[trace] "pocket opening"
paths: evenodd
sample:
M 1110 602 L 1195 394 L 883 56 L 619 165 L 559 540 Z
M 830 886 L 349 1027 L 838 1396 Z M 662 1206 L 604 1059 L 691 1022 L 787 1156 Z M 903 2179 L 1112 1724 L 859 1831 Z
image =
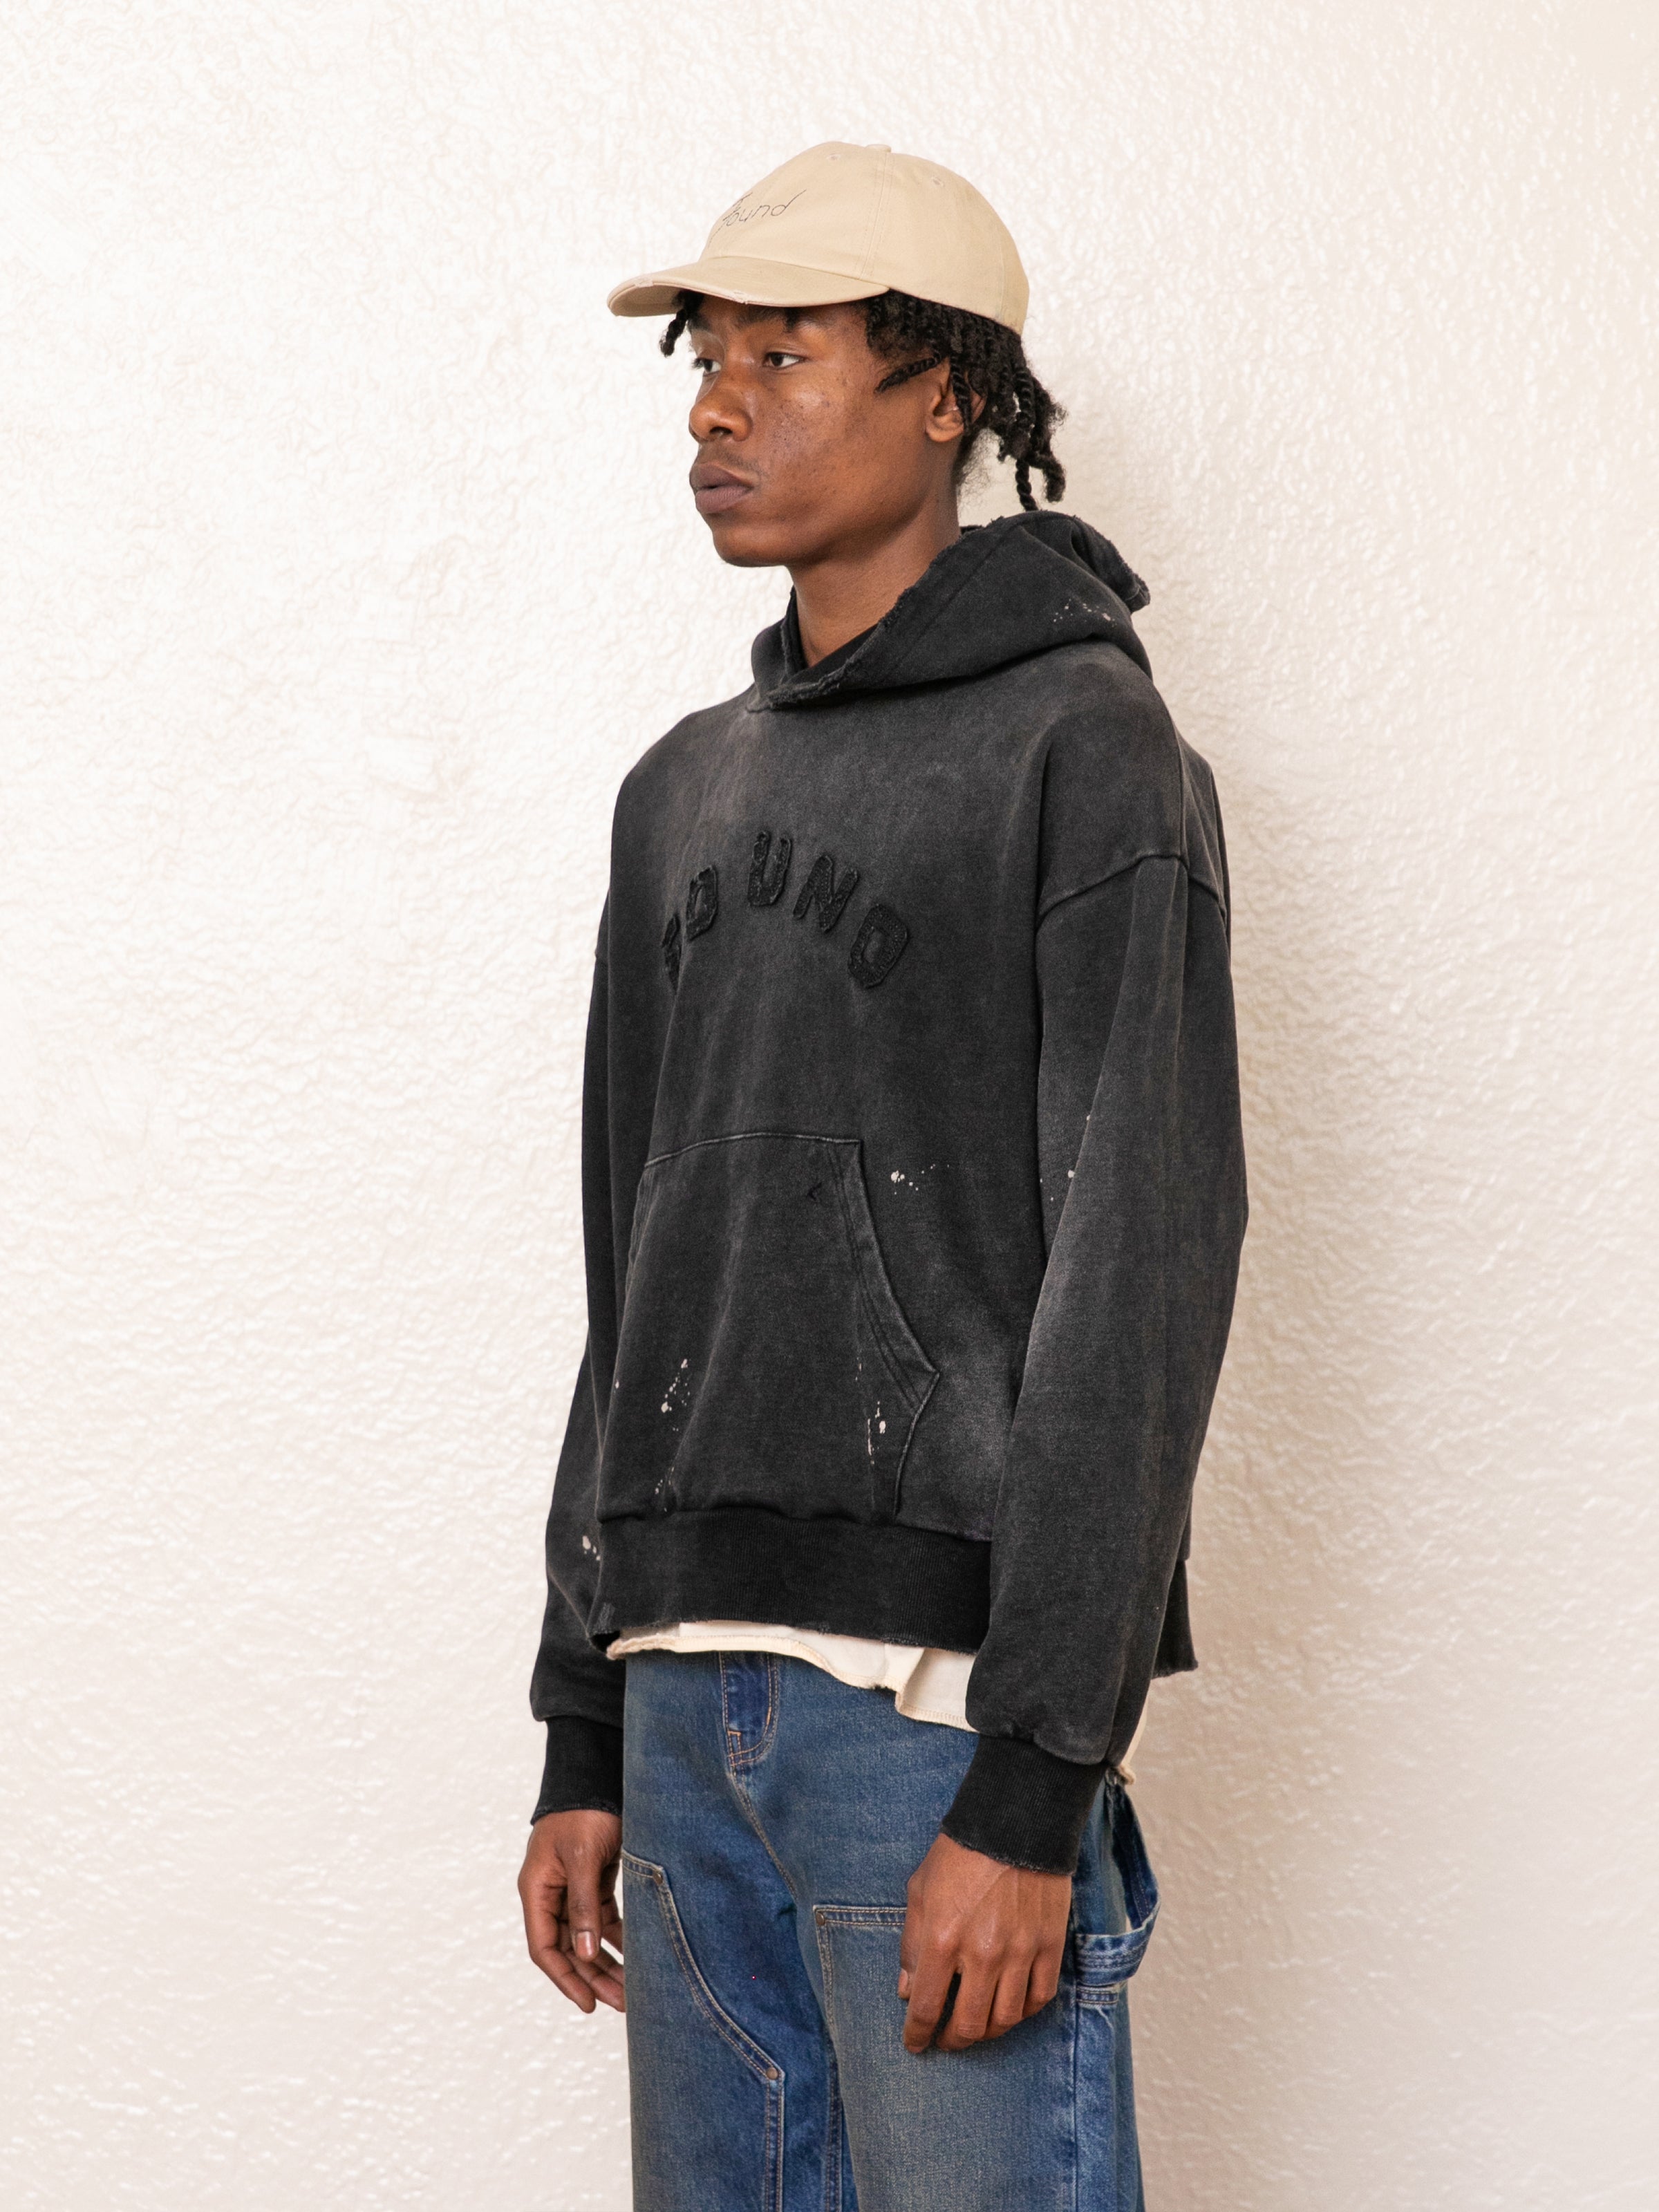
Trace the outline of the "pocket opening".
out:
M 769 2087 L 782 2083 L 783 2069 L 719 2002 L 702 1974 L 690 1946 L 665 1869 L 623 1850 L 620 1854 L 624 1876 L 654 1891 L 665 1934 L 697 2010 L 761 2083 Z
M 882 1255 L 863 1174 L 861 1139 L 763 1129 L 708 1139 L 651 1157 L 641 1173 L 630 1235 L 622 1326 L 601 1481 L 601 1516 L 753 1504 L 799 1517 L 837 1516 L 880 1523 L 897 1517 L 904 1458 L 939 1376 L 900 1307 Z

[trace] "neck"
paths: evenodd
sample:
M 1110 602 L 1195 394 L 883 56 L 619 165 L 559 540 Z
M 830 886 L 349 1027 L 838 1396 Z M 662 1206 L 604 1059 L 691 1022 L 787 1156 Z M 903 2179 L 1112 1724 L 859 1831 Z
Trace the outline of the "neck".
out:
M 931 503 L 899 529 L 872 544 L 840 544 L 814 560 L 790 567 L 803 653 L 810 667 L 880 621 L 906 589 L 920 580 L 936 556 L 961 535 L 954 495 L 943 502 Z

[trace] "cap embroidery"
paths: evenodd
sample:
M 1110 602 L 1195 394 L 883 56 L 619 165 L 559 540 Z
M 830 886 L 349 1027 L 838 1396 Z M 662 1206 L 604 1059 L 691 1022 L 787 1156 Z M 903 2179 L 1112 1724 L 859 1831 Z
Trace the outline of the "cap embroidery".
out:
M 803 186 L 787 200 L 781 203 L 761 202 L 751 207 L 745 207 L 745 199 L 742 198 L 724 214 L 714 227 L 716 234 L 734 224 L 744 224 L 757 219 L 783 215 L 808 188 Z

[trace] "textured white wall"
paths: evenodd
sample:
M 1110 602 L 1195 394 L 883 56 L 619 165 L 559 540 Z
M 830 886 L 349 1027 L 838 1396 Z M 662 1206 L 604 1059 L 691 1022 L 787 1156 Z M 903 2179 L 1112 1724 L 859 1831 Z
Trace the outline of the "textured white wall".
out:
M 627 2201 L 620 2034 L 568 2015 L 521 1956 L 513 1881 L 538 1757 L 524 1699 L 538 1613 L 540 1520 L 580 1339 L 574 1127 L 581 1024 L 612 790 L 636 753 L 684 708 L 736 689 L 779 581 L 721 572 L 683 490 L 688 372 L 602 308 L 611 281 L 693 246 L 725 200 L 799 145 L 837 135 L 930 153 L 981 180 L 1014 228 L 1034 279 L 1033 355 L 1069 407 L 1073 498 L 1153 583 L 1144 631 L 1175 715 L 1217 768 L 1231 829 L 1255 1212 L 1233 1350 L 1203 1475 L 1194 1577 L 1203 1671 L 1157 1690 L 1139 1795 L 1168 1899 L 1136 2012 L 1153 2212 L 1636 2212 L 1656 2166 L 1655 1221 L 1655 197 L 1659 22 L 1650 6 L 1374 0 L 722 6 L 486 0 L 23 0 L 0 32 L 0 1212 L 4 1480 L 0 2202 L 46 2209 L 619 2208 Z

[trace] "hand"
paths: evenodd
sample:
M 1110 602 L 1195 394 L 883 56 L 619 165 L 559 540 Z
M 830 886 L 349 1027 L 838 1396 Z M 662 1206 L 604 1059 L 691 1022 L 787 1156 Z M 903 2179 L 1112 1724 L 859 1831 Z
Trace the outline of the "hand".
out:
M 518 1883 L 530 1956 L 568 1999 L 588 2014 L 599 2002 L 623 2011 L 623 1924 L 615 1899 L 622 1824 L 617 1815 L 595 1809 L 547 1814 L 533 1824 Z
M 908 1882 L 897 1995 L 908 2004 L 903 2041 L 908 2051 L 920 2053 L 936 2039 L 940 2050 L 957 2050 L 1000 2036 L 1050 2002 L 1058 1986 L 1071 1907 L 1072 1876 L 1018 1869 L 958 1844 L 941 1832 Z M 939 2028 L 955 1977 L 960 1978 L 948 2021 Z

